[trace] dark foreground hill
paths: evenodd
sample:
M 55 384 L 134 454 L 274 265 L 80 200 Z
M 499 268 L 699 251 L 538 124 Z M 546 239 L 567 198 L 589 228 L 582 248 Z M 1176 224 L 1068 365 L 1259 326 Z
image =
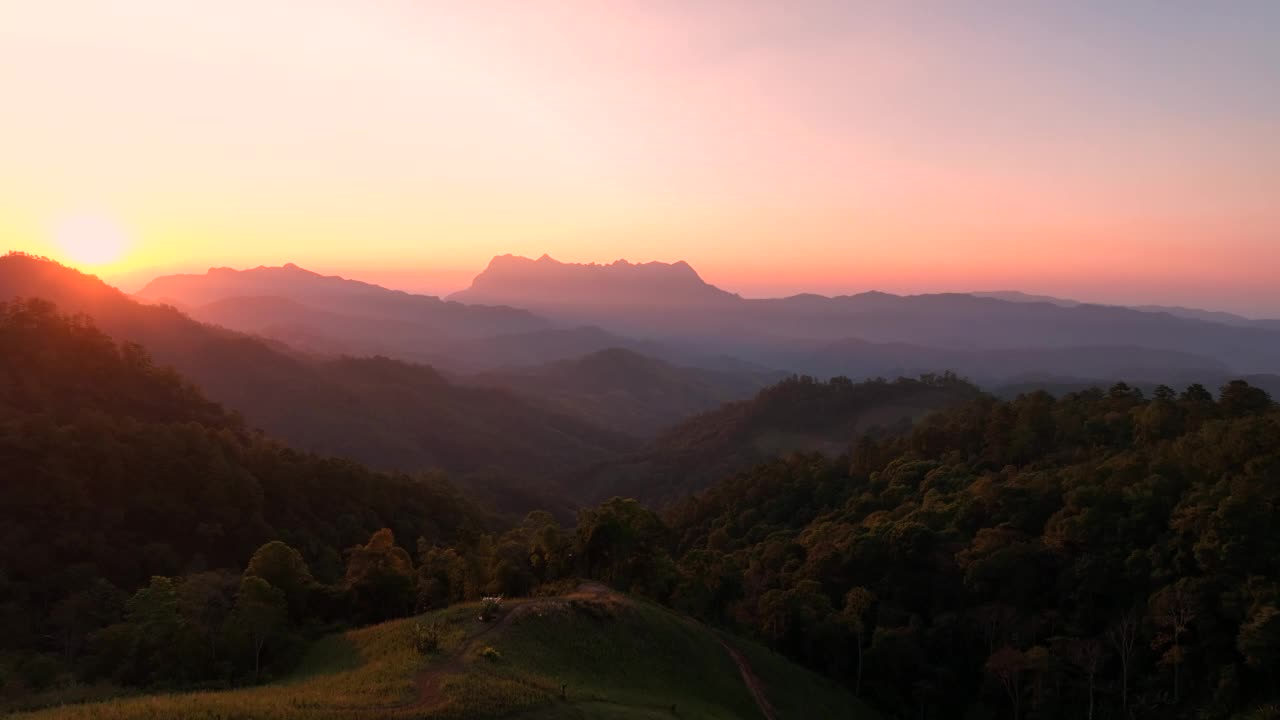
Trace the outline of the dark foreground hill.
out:
M 429 367 L 380 358 L 320 360 L 253 337 L 195 322 L 172 307 L 143 305 L 98 280 L 52 262 L 16 254 L 0 258 L 0 297 L 36 297 L 50 299 L 65 311 L 86 313 L 111 337 L 143 345 L 159 364 L 172 365 L 214 400 L 242 414 L 247 423 L 300 448 L 351 458 L 375 467 L 415 471 L 437 468 L 456 474 L 481 476 L 510 490 L 498 495 L 509 507 L 525 509 L 542 504 L 523 494 L 541 492 L 528 481 L 565 468 L 607 459 L 633 446 L 629 439 L 574 418 L 555 413 L 504 390 L 454 385 Z M 519 477 L 519 488 L 503 484 L 508 477 Z
M 824 382 L 807 377 L 795 377 L 764 389 L 751 399 L 730 403 L 692 418 L 663 432 L 641 451 L 623 459 L 601 464 L 575 476 L 567 483 L 575 494 L 600 500 L 615 495 L 635 497 L 658 503 L 678 499 L 757 463 L 796 452 L 818 452 L 835 455 L 846 452 L 856 437 L 866 432 L 899 433 L 930 412 L 967 402 L 981 394 L 977 388 L 949 374 L 912 379 L 854 383 L 843 377 Z
M 5 647 L 13 649 L 59 637 L 67 654 L 77 651 L 95 610 L 88 599 L 99 579 L 132 590 L 153 576 L 239 565 L 262 543 L 281 537 L 302 550 L 322 577 L 335 578 L 341 571 L 340 550 L 365 540 L 383 526 L 403 535 L 448 543 L 482 526 L 482 514 L 439 477 L 378 473 L 344 460 L 330 459 L 290 449 L 251 431 L 171 370 L 155 366 L 138 346 L 119 346 L 85 320 L 60 316 L 48 302 L 0 303 L 0 509 L 0 587 Z M 81 606 L 65 604 L 77 596 Z
M 905 435 L 861 440 L 850 454 L 835 458 L 807 454 L 758 466 L 687 500 L 666 517 L 677 547 L 675 563 L 712 578 L 698 599 L 703 617 L 735 617 L 791 656 L 853 681 L 876 708 L 897 717 L 1086 718 L 1276 717 L 1274 673 L 1280 650 L 1280 411 L 1263 391 L 1232 381 L 1215 396 L 1197 385 L 1180 392 L 1161 387 L 1149 397 L 1124 385 L 1054 398 L 1040 391 L 1003 402 L 987 396 L 929 417 Z

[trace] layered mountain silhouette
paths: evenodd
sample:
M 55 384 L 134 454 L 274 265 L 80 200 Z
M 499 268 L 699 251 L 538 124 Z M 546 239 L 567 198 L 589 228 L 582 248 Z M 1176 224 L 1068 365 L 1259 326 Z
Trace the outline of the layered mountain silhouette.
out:
M 450 299 L 498 302 L 532 309 L 556 322 L 594 325 L 615 333 L 657 341 L 693 352 L 728 355 L 793 371 L 860 376 L 888 373 L 899 367 L 943 372 L 953 364 L 999 369 L 1000 378 L 1059 373 L 1074 362 L 1084 362 L 1095 376 L 1120 377 L 1133 370 L 1166 369 L 1262 373 L 1280 370 L 1280 333 L 1265 321 L 1238 323 L 1162 308 L 1157 311 L 1081 303 L 1011 292 L 993 293 L 994 297 L 954 293 L 903 296 L 877 292 L 831 297 L 809 294 L 773 299 L 746 299 L 707 285 L 686 263 L 635 265 L 621 261 L 606 265 L 571 265 L 544 257 L 538 260 L 504 256 L 494 259 L 468 290 L 455 294 Z M 902 357 L 875 366 L 864 359 L 906 349 L 864 347 L 844 364 L 830 362 L 827 345 L 852 342 L 909 345 L 925 348 L 903 362 Z M 980 354 L 976 356 L 952 356 L 953 350 Z M 813 363 L 807 365 L 803 353 L 815 353 Z
M 382 353 L 415 360 L 455 343 L 506 333 L 522 333 L 547 328 L 551 323 L 526 311 L 508 307 L 469 306 L 430 296 L 407 293 L 340 277 L 320 275 L 289 263 L 281 267 L 261 267 L 245 270 L 215 268 L 198 275 L 173 275 L 156 278 L 135 295 L 150 302 L 173 304 L 199 320 L 282 340 L 297 348 L 318 352 L 361 354 Z
M 584 417 L 602 426 L 636 436 L 648 437 L 693 415 L 711 410 L 727 402 L 749 398 L 762 388 L 783 379 L 783 373 L 762 371 L 723 371 L 678 366 L 622 348 L 609 348 L 580 357 L 539 366 L 484 373 L 474 378 L 475 383 L 503 387 L 565 413 Z
M 1011 291 L 902 296 L 879 292 L 830 297 L 810 293 L 775 299 L 745 299 L 707 284 L 686 262 L 577 264 L 507 255 L 495 257 L 469 287 L 444 301 L 347 279 L 316 274 L 293 265 L 238 271 L 222 268 L 202 274 L 159 277 L 138 294 L 148 300 L 172 302 L 202 321 L 266 337 L 310 353 L 386 356 L 433 365 L 456 374 L 507 370 L 563 361 L 612 348 L 623 348 L 677 365 L 747 373 L 768 369 L 830 377 L 874 378 L 951 370 L 991 387 L 1038 378 L 1154 381 L 1219 378 L 1228 373 L 1273 373 L 1280 370 L 1280 327 L 1234 315 L 1174 307 L 1124 308 Z
M 1147 378 L 1162 381 L 1199 373 L 1221 375 L 1227 371 L 1226 363 L 1204 355 L 1129 345 L 996 349 L 963 349 L 925 346 L 906 343 L 878 343 L 849 339 L 825 345 L 818 350 L 777 356 L 775 364 L 804 368 L 805 372 L 824 377 L 844 374 L 853 377 L 897 377 L 949 370 L 984 385 L 997 385 L 1010 379 L 1034 375 L 1045 377 Z
M 1182 306 L 1145 304 L 1147 305 L 1119 306 L 1150 313 L 1163 313 L 1186 319 L 1200 320 L 1244 327 L 1256 327 L 1280 329 L 1280 320 L 1268 319 L 1253 319 L 1229 312 L 1206 310 Z M 1044 302 L 1066 307 L 1072 307 L 1087 304 L 1080 301 L 1050 296 L 1029 294 L 1017 291 L 971 292 L 975 296 L 1005 300 L 1013 302 Z
M 537 308 L 465 304 L 317 274 L 292 266 L 158 278 L 134 299 L 96 279 L 50 261 L 14 253 L 0 259 L 0 298 L 39 297 L 90 317 L 114 339 L 141 344 L 161 364 L 174 366 L 215 401 L 242 414 L 248 423 L 300 448 L 352 458 L 380 469 L 442 468 L 507 511 L 549 506 L 566 514 L 572 504 L 618 493 L 665 499 L 700 487 L 745 463 L 796 450 L 841 451 L 853 433 L 872 425 L 894 426 L 976 391 L 961 382 L 872 383 L 848 393 L 845 384 L 785 384 L 743 404 L 743 400 L 792 372 L 825 378 L 897 378 L 950 371 L 1004 393 L 1042 388 L 1066 390 L 1124 380 L 1138 386 L 1204 384 L 1213 387 L 1243 374 L 1267 388 L 1280 378 L 1280 332 L 1268 328 L 1115 307 L 955 294 L 901 296 L 877 292 L 835 297 L 803 295 L 767 300 L 747 300 L 706 285 L 687 264 L 579 266 L 547 260 L 497 259 L 473 288 L 506 288 L 492 297 Z M 597 303 L 580 301 L 598 290 L 613 299 Z M 515 276 L 541 278 L 522 285 L 502 285 Z M 685 440 L 698 437 L 694 455 L 680 448 Z
M 298 452 L 245 427 L 242 418 L 217 405 L 173 369 L 155 366 L 145 350 L 111 340 L 86 317 L 67 317 L 45 299 L 0 300 L 0 456 L 5 460 L 0 499 L 10 551 L 5 558 L 5 583 L 43 583 L 47 592 L 72 593 L 65 585 L 49 586 L 49 578 L 72 568 L 83 576 L 87 568 L 126 588 L 145 584 L 149 578 L 194 566 L 235 567 L 264 542 L 284 536 L 304 547 L 345 545 L 384 526 L 411 538 L 421 534 L 443 540 L 483 527 L 484 515 L 441 478 L 375 473 L 350 461 Z M 11 272 L 24 269 L 60 281 L 63 299 L 101 295 L 105 305 L 112 295 L 90 279 L 4 257 L 0 262 L 4 292 L 12 290 Z M 341 559 L 332 550 L 331 561 L 312 566 L 332 578 L 341 574 Z M 36 547 L 40 552 L 23 556 L 40 562 L 12 560 Z M 137 314 L 157 318 L 147 307 Z
M 557 413 L 506 390 L 453 384 L 430 367 L 384 358 L 315 358 L 252 336 L 197 322 L 171 306 L 142 304 L 96 278 L 52 262 L 17 253 L 0 258 L 0 298 L 40 298 L 53 302 L 64 312 L 85 314 L 114 339 L 141 344 L 161 364 L 170 365 L 195 382 L 213 400 L 241 413 L 249 424 L 300 448 L 356 459 L 374 467 L 415 471 L 439 467 L 501 496 L 507 508 L 560 507 L 559 501 L 534 501 L 520 494 L 539 491 L 526 481 L 574 466 L 607 459 L 633 446 L 631 439 L 577 418 Z M 522 482 L 507 486 L 504 479 L 516 477 Z

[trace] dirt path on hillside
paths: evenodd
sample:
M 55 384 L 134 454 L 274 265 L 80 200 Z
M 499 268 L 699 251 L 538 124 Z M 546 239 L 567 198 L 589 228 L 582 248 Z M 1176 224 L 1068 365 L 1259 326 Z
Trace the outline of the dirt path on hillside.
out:
M 460 647 L 419 673 L 416 678 L 417 693 L 415 699 L 406 703 L 377 709 L 396 712 L 427 711 L 438 707 L 446 701 L 443 691 L 443 679 L 465 672 L 466 658 L 475 652 L 482 640 L 496 631 L 509 626 L 519 617 L 531 612 L 576 599 L 606 600 L 617 597 L 607 586 L 598 582 L 583 582 L 571 594 L 526 600 L 508 610 L 499 618 L 463 642 Z M 777 716 L 764 691 L 762 684 L 743 655 L 726 641 L 718 637 L 718 641 L 732 659 L 753 699 L 766 720 L 777 720 Z
M 415 699 L 410 702 L 378 709 L 399 712 L 433 709 L 446 701 L 442 688 L 444 679 L 451 675 L 462 674 L 465 670 L 466 658 L 475 652 L 483 639 L 500 629 L 507 627 L 519 617 L 536 610 L 574 599 L 604 599 L 613 593 L 608 587 L 598 582 L 583 582 L 570 594 L 525 600 L 506 611 L 500 617 L 478 632 L 465 640 L 460 647 L 419 673 L 415 679 L 417 690 Z
M 726 650 L 737 667 L 745 684 L 748 688 L 761 712 L 767 720 L 778 720 L 774 711 L 764 692 L 763 686 L 752 670 L 746 658 L 736 649 L 723 640 L 718 638 L 720 643 Z

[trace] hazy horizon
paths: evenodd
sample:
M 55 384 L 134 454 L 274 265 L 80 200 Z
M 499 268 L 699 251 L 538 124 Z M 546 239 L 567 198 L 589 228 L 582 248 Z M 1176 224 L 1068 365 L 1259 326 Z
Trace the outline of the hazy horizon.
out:
M 896 286 L 892 284 L 862 287 L 848 287 L 838 284 L 756 286 L 748 285 L 744 288 L 716 281 L 693 265 L 704 282 L 749 299 L 778 298 L 801 294 L 816 294 L 829 296 L 848 295 L 877 291 L 901 295 L 921 295 L 958 292 L 963 294 L 1017 292 L 1085 303 L 1122 306 L 1155 305 L 1234 313 L 1252 319 L 1272 319 L 1280 315 L 1280 305 L 1274 312 L 1249 310 L 1164 300 L 1160 296 L 1150 297 L 1117 295 L 1102 289 L 1095 293 L 1085 295 L 1033 290 L 1026 287 L 965 287 L 962 283 L 949 287 L 919 289 L 908 285 Z M 146 268 L 117 275 L 95 274 L 91 268 L 85 270 L 131 294 L 138 292 L 156 277 L 179 274 L 201 275 L 213 268 L 228 267 L 235 270 L 246 270 L 258 267 L 279 267 L 289 264 L 323 275 L 333 275 L 412 293 L 444 297 L 469 287 L 473 278 L 485 269 L 485 265 L 469 270 L 360 270 L 348 268 L 318 266 L 295 260 L 284 260 L 280 262 L 240 266 L 217 265 L 163 270 Z M 628 258 L 615 258 L 610 260 L 587 260 L 580 264 L 607 264 L 621 260 L 634 263 L 649 262 L 676 263 L 682 258 L 634 261 Z M 560 262 L 574 262 L 555 257 Z
M 747 296 L 1010 289 L 1100 302 L 1174 304 L 1265 316 L 1280 315 L 1279 275 L 1280 87 L 1280 7 L 1273 3 L 1077 3 L 1054 6 L 963 2 L 914 7 L 816 1 L 779 8 L 767 3 L 473 3 L 447 9 L 399 1 L 298 3 L 49 0 L 0 6 L 0 82 L 7 103 L 0 130 L 0 242 L 63 260 L 129 287 L 149 275 L 289 263 L 438 294 L 462 287 L 494 254 L 551 255 L 567 262 L 688 260 L 710 283 Z

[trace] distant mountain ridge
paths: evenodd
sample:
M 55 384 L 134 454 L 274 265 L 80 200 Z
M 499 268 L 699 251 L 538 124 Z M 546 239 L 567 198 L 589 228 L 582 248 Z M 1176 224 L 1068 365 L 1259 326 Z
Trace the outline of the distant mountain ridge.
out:
M 816 350 L 777 356 L 775 364 L 786 367 L 798 367 L 818 376 L 845 375 L 853 377 L 908 377 L 947 369 L 982 385 L 997 385 L 1028 376 L 1073 375 L 1087 377 L 1136 377 L 1163 380 L 1200 372 L 1215 376 L 1227 373 L 1225 362 L 1204 355 L 1126 345 L 991 349 L 964 349 L 928 346 L 905 343 L 878 343 L 849 339 L 828 344 Z
M 297 350 L 323 355 L 382 355 L 415 362 L 424 362 L 452 372 L 466 373 L 544 364 L 617 346 L 657 355 L 673 354 L 670 349 L 587 326 L 560 327 L 526 310 L 500 305 L 472 305 L 407 293 L 337 276 L 324 276 L 289 263 L 281 267 L 260 267 L 244 270 L 214 268 L 205 273 L 158 277 L 134 295 L 142 300 L 173 305 L 199 321 L 280 341 Z
M 389 290 L 380 286 L 336 276 L 326 276 L 300 267 L 292 262 L 281 266 L 262 266 L 241 270 L 228 267 L 211 268 L 202 274 L 178 274 L 156 277 L 134 295 L 144 298 L 174 298 L 191 305 L 201 305 L 232 297 L 285 294 L 297 296 L 316 296 L 320 297 L 373 295 L 385 293 L 410 294 Z M 439 298 L 428 296 L 417 296 L 426 300 L 440 302 Z
M 562 263 L 545 254 L 536 260 L 514 255 L 495 256 L 485 270 L 475 277 L 470 287 L 449 296 L 450 300 L 469 303 L 506 304 L 532 308 L 577 305 L 665 307 L 683 305 L 719 305 L 742 300 L 738 296 L 706 283 L 690 265 L 682 260 L 672 263 L 653 262 L 634 264 L 622 259 L 606 265 Z
M 1233 313 L 1222 311 L 1207 310 L 1176 305 L 1142 304 L 1144 305 L 1106 305 L 1114 307 L 1122 307 L 1149 313 L 1165 313 L 1176 317 L 1248 327 L 1280 328 L 1280 319 L 1254 319 Z M 971 292 L 973 296 L 1005 300 L 1012 302 L 1041 302 L 1067 307 L 1074 307 L 1087 304 L 1098 304 L 1050 296 L 1030 294 L 1017 291 L 992 291 L 990 292 Z
M 810 293 L 772 299 L 745 299 L 707 284 L 688 263 L 571 264 L 544 256 L 536 260 L 508 255 L 494 258 L 468 289 L 445 300 L 384 289 L 376 285 L 311 272 L 294 265 L 237 271 L 219 267 L 204 274 L 158 278 L 139 295 L 176 302 L 196 319 L 271 338 L 304 351 L 328 355 L 382 354 L 463 374 L 533 366 L 570 359 L 611 348 L 625 348 L 679 365 L 733 371 L 770 368 L 827 377 L 842 374 L 857 379 L 951 370 L 993 387 L 1040 377 L 1089 377 L 1162 382 L 1166 379 L 1280 372 L 1280 324 L 1194 309 L 1152 306 L 1139 309 L 1093 304 L 1015 291 L 900 296 L 876 291 L 830 297 Z M 463 304 L 451 300 L 505 305 Z
M 412 359 L 455 342 L 498 334 L 528 332 L 547 328 L 551 323 L 525 310 L 508 307 L 476 307 L 445 301 L 435 296 L 412 294 L 338 276 L 323 276 L 290 263 L 280 267 L 261 266 L 250 269 L 211 268 L 207 273 L 161 276 L 150 282 L 134 296 L 152 302 L 171 302 L 198 319 L 241 331 L 257 333 L 289 342 L 310 337 L 303 349 L 336 348 L 343 352 L 362 354 L 383 351 Z
M 578 265 L 500 255 L 476 279 L 471 288 L 449 297 L 471 301 L 497 301 L 532 309 L 558 323 L 597 326 L 606 331 L 705 354 L 720 354 L 796 372 L 867 377 L 898 367 L 930 372 L 991 366 L 1003 369 L 991 379 L 1001 383 L 1023 375 L 1073 372 L 1072 362 L 1083 363 L 1090 375 L 1118 377 L 1131 370 L 1264 373 L 1280 371 L 1280 332 L 1269 323 L 1174 308 L 1142 309 L 1083 303 L 1016 292 L 897 295 L 877 291 L 831 297 L 809 294 L 769 299 L 745 299 L 707 284 L 685 263 Z M 867 354 L 885 357 L 885 344 L 924 348 L 913 356 L 878 364 L 867 362 Z M 836 344 L 872 343 L 845 358 L 804 356 Z

